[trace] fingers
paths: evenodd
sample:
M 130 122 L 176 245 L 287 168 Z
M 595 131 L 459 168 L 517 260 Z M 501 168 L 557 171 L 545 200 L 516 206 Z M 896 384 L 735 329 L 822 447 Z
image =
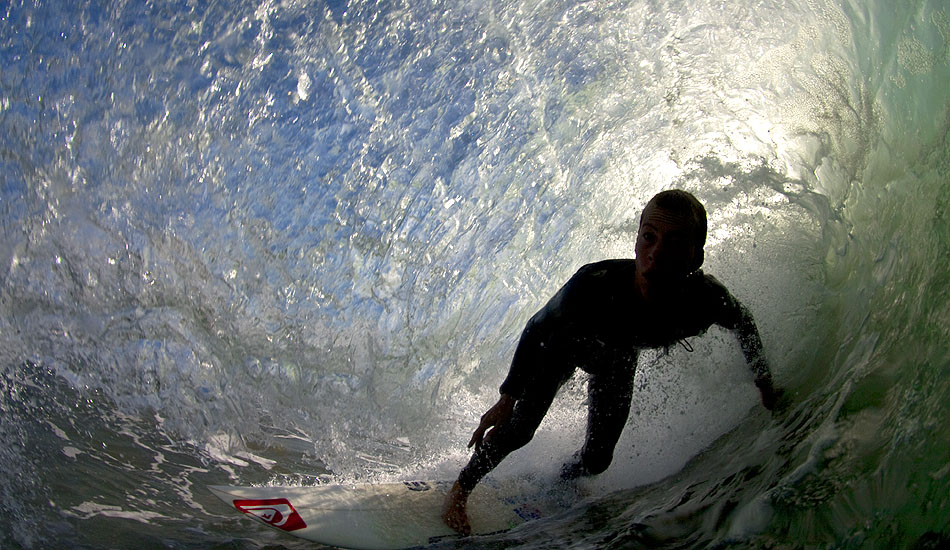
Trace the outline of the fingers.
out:
M 772 413 L 784 413 L 790 405 L 792 396 L 782 389 L 776 389 L 772 404 Z
M 468 448 L 475 446 L 477 450 L 483 442 L 486 431 L 494 425 L 492 421 L 483 416 L 468 445 Z
M 511 415 L 511 410 L 513 406 L 513 401 L 509 402 L 502 398 L 481 417 L 479 424 L 468 444 L 468 448 L 474 447 L 479 449 L 486 436 L 486 432 L 488 432 L 487 438 L 492 436 L 490 430 L 498 427 L 507 422 Z
M 484 432 L 484 428 L 479 427 L 474 433 L 470 441 L 467 446 L 469 449 L 476 445 L 476 448 L 480 447 L 483 439 Z
M 779 388 L 769 388 L 768 391 L 764 390 L 762 392 L 762 402 L 764 407 L 774 413 L 782 412 L 789 404 L 789 397 L 783 389 Z
M 766 390 L 761 390 L 761 401 L 763 406 L 768 410 L 772 410 L 774 407 L 774 403 L 775 399 L 774 394 Z

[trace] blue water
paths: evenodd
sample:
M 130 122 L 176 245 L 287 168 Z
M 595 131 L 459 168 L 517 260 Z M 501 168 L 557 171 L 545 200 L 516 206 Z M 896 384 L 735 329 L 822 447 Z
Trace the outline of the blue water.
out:
M 711 214 L 705 269 L 724 282 L 756 315 L 776 380 L 792 396 L 788 410 L 774 417 L 761 408 L 736 344 L 717 329 L 683 349 L 646 353 L 637 375 L 633 412 L 610 470 L 584 487 L 588 497 L 564 515 L 492 537 L 441 544 L 445 548 L 936 548 L 950 537 L 950 295 L 950 7 L 943 0 L 733 2 L 654 0 L 563 2 L 301 2 L 15 2 L 0 10 L 0 548 L 313 548 L 242 517 L 206 492 L 207 484 L 298 484 L 453 477 L 468 458 L 465 446 L 481 412 L 493 402 L 523 324 L 580 265 L 607 257 L 632 257 L 637 215 L 654 192 L 676 186 L 695 192 Z M 551 476 L 583 438 L 584 378 L 578 375 L 559 397 L 533 443 L 510 457 L 495 474 Z

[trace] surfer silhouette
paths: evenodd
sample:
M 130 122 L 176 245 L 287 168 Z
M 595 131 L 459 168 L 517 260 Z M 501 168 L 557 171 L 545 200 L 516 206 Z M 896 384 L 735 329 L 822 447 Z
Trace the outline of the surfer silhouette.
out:
M 565 480 L 602 473 L 608 468 L 630 410 L 636 364 L 640 349 L 669 347 L 680 343 L 690 350 L 685 338 L 702 334 L 714 323 L 734 332 L 760 392 L 763 406 L 772 411 L 779 393 L 774 387 L 757 328 L 750 313 L 719 281 L 701 271 L 707 230 L 706 209 L 692 194 L 681 190 L 668 190 L 655 195 L 642 211 L 635 248 L 635 259 L 608 260 L 583 266 L 527 324 L 522 334 L 497 402 L 483 416 L 468 445 L 475 452 L 446 497 L 443 510 L 443 522 L 465 536 L 471 531 L 466 509 L 468 496 L 480 480 L 513 451 L 529 443 L 561 386 L 580 368 L 588 373 L 588 417 L 585 444 L 560 473 Z

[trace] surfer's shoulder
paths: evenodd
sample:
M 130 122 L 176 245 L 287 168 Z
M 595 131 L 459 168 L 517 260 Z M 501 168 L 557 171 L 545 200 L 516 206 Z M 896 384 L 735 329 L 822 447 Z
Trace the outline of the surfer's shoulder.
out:
M 719 281 L 716 277 L 707 273 L 700 269 L 690 275 L 690 280 L 706 289 L 729 293 L 724 284 Z
M 690 277 L 696 297 L 696 302 L 702 304 L 705 309 L 717 319 L 717 323 L 726 327 L 731 328 L 737 325 L 741 316 L 741 307 L 739 302 L 731 293 L 726 286 L 713 276 L 699 270 Z
M 632 259 L 608 259 L 586 264 L 575 273 L 575 277 L 588 278 L 597 278 L 619 274 L 635 269 L 635 261 Z
M 560 305 L 569 304 L 574 306 L 585 307 L 592 300 L 597 301 L 604 293 L 621 286 L 627 285 L 632 279 L 634 267 L 634 260 L 620 259 L 609 259 L 586 264 L 577 270 L 555 298 Z

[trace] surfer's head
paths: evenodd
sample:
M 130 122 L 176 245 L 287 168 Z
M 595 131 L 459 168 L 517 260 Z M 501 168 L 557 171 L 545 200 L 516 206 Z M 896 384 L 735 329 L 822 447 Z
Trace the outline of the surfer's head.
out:
M 707 234 L 707 213 L 701 202 L 689 192 L 677 189 L 661 191 L 651 199 L 643 210 L 640 221 L 642 226 L 644 217 L 650 210 L 660 209 L 677 216 L 681 218 L 681 223 L 686 226 L 691 233 L 695 244 L 700 250 L 704 247 Z
M 636 257 L 638 276 L 643 278 L 651 284 L 673 284 L 698 269 L 703 264 L 703 251 L 707 230 L 706 208 L 691 194 L 681 190 L 668 190 L 658 194 L 649 201 L 641 215 L 636 246 Z

